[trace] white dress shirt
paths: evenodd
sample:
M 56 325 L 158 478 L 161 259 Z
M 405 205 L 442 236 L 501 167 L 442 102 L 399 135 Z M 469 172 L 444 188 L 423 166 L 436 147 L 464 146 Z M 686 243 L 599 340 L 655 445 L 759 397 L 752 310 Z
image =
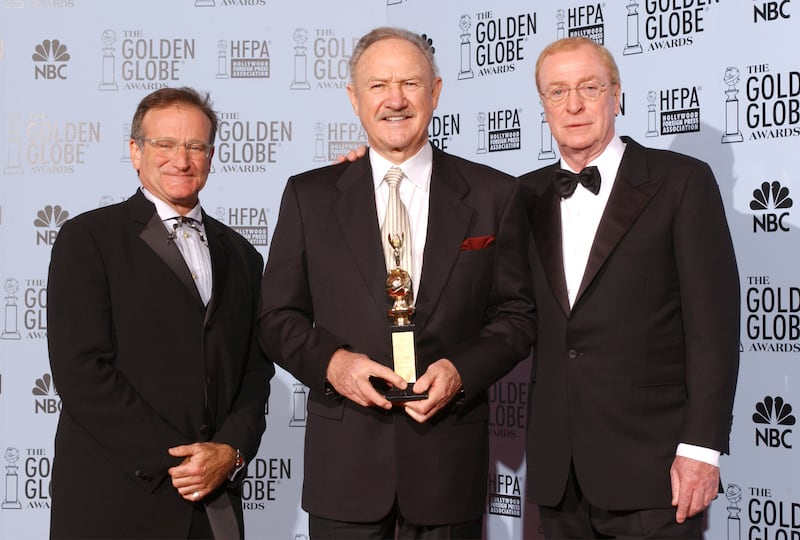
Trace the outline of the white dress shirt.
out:
M 614 137 L 601 155 L 587 165 L 597 166 L 601 177 L 600 191 L 595 195 L 579 183 L 573 195 L 569 198 L 561 200 L 562 245 L 565 276 L 570 307 L 574 305 L 583 277 L 594 238 L 611 192 L 625 146 L 621 139 Z M 561 167 L 567 170 L 573 170 L 561 159 Z M 577 173 L 581 171 L 571 171 Z
M 210 252 L 208 247 L 206 234 L 202 219 L 202 212 L 199 202 L 184 216 L 195 220 L 199 232 L 186 224 L 175 227 L 176 219 L 181 216 L 166 203 L 153 195 L 146 188 L 141 187 L 143 195 L 155 205 L 156 210 L 171 238 L 176 244 L 191 273 L 204 304 L 207 305 L 212 293 L 212 272 Z

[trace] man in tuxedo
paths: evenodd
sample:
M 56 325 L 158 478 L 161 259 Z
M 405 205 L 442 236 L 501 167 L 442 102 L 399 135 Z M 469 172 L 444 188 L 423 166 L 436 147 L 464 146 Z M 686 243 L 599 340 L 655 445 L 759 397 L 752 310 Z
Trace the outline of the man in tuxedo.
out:
M 261 343 L 267 354 L 309 388 L 306 432 L 303 507 L 308 513 L 311 538 L 394 538 L 398 526 L 400 538 L 442 538 L 481 539 L 487 484 L 488 458 L 488 388 L 529 354 L 533 325 L 526 256 L 527 227 L 515 180 L 497 171 L 441 152 L 430 145 L 426 132 L 442 88 L 428 41 L 402 29 L 379 28 L 362 37 L 352 54 L 348 97 L 368 136 L 368 156 L 304 173 L 288 179 L 262 285 Z M 410 274 L 413 292 L 411 321 L 416 341 L 416 381 L 401 377 L 393 368 L 391 300 L 387 291 L 387 272 L 398 267 Z M 427 393 L 426 400 L 389 401 L 385 390 Z M 389 236 L 402 239 L 396 259 Z M 392 188 L 400 175 L 398 211 Z
M 143 98 L 135 113 L 131 127 L 130 156 L 142 186 L 127 201 L 81 214 L 63 225 L 52 250 L 48 287 L 48 335 L 51 369 L 63 405 L 57 430 L 52 485 L 51 537 L 61 539 L 132 539 L 239 538 L 244 535 L 240 488 L 244 465 L 255 457 L 265 425 L 264 411 L 274 367 L 261 353 L 254 330 L 263 258 L 246 240 L 202 211 L 198 197 L 210 170 L 217 120 L 208 98 L 189 88 L 163 88 Z
M 718 187 L 708 164 L 670 151 L 648 149 L 615 132 L 615 117 L 620 111 L 620 77 L 612 55 L 605 48 L 586 38 L 566 38 L 546 46 L 536 64 L 536 82 L 546 117 L 561 154 L 561 163 L 535 171 L 520 178 L 533 236 L 529 251 L 538 323 L 531 384 L 527 461 L 528 498 L 539 505 L 543 530 L 547 538 L 702 538 L 704 511 L 719 490 L 719 453 L 727 451 L 733 399 L 738 371 L 739 297 L 738 272 Z

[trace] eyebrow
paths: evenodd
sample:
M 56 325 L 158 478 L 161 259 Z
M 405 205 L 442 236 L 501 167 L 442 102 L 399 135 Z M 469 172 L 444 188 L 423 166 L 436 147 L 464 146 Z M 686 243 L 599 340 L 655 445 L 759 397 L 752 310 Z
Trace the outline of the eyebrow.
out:
M 576 84 L 581 84 L 585 82 L 596 80 L 599 82 L 603 79 L 600 77 L 595 75 L 591 75 L 593 76 L 584 77 L 578 80 Z M 546 85 L 545 88 L 556 86 L 569 86 L 569 83 L 562 81 L 556 81 Z

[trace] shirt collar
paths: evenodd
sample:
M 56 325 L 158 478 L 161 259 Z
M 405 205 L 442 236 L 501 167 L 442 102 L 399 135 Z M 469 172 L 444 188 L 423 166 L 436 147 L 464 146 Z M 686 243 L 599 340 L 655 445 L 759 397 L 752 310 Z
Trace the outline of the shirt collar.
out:
M 601 180 L 601 193 L 609 193 L 614 183 L 622 158 L 626 146 L 621 138 L 615 135 L 600 155 L 586 165 L 589 166 L 595 165 L 600 172 Z M 560 162 L 561 167 L 567 170 L 572 170 L 562 158 Z M 575 173 L 580 171 L 571 171 Z
M 162 221 L 173 219 L 179 217 L 178 213 L 164 201 L 158 198 L 150 192 L 142 185 L 140 188 L 144 196 L 155 205 L 156 211 Z M 191 218 L 202 224 L 202 210 L 199 201 L 186 215 L 186 217 Z
M 430 143 L 426 143 L 417 154 L 397 166 L 403 170 L 406 178 L 417 188 L 425 192 L 429 191 L 432 166 L 433 152 Z M 373 180 L 376 191 L 380 187 L 383 182 L 383 178 L 388 170 L 395 165 L 370 148 L 369 151 L 369 157 L 373 175 Z

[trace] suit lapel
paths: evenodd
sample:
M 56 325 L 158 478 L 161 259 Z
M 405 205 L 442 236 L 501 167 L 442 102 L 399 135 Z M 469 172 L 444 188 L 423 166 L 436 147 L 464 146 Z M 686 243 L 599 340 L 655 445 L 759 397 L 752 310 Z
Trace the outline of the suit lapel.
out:
M 368 157 L 363 157 L 348 166 L 335 183 L 340 195 L 334 204 L 333 211 L 345 242 L 365 286 L 374 300 L 377 308 L 384 312 L 387 308 L 389 299 L 384 286 L 387 272 L 380 239 L 372 173 Z
M 569 315 L 570 311 L 563 261 L 562 231 L 561 225 L 560 199 L 553 186 L 551 181 L 556 165 L 552 165 L 546 171 L 547 184 L 540 195 L 531 197 L 527 202 L 533 236 L 544 273 L 555 298 L 565 314 Z
M 661 182 L 653 179 L 649 175 L 643 147 L 627 137 L 623 137 L 626 147 L 609 199 L 598 227 L 578 294 L 576 298 L 575 305 L 579 302 L 581 297 L 593 281 L 613 250 L 630 228 L 661 186 Z
M 422 274 L 420 278 L 414 323 L 421 328 L 433 312 L 446 284 L 458 257 L 461 244 L 465 237 L 474 212 L 463 200 L 470 190 L 469 185 L 444 153 L 434 149 L 429 199 L 429 207 L 426 242 L 424 248 Z
M 230 259 L 230 246 L 228 240 L 225 236 L 222 226 L 203 212 L 203 223 L 209 243 L 209 248 L 211 257 L 213 286 L 212 287 L 212 294 L 206 312 L 206 321 L 208 321 L 218 306 L 221 298 L 223 298 L 225 285 L 227 281 Z
M 171 269 L 201 306 L 202 300 L 188 268 L 175 242 L 170 239 L 169 235 L 154 206 L 138 191 L 130 200 L 132 207 L 134 221 L 144 224 L 139 236 L 162 260 Z

